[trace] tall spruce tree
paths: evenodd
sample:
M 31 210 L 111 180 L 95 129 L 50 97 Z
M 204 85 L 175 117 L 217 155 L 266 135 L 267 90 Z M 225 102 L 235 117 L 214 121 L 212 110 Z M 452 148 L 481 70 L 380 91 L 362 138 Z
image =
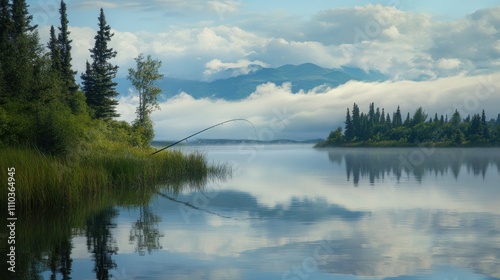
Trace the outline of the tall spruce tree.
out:
M 361 123 L 359 106 L 355 103 L 354 102 L 352 113 L 353 132 L 353 137 L 360 137 L 361 127 Z
M 398 127 L 402 125 L 403 124 L 402 119 L 401 110 L 400 112 L 400 107 L 398 106 L 396 111 L 393 116 L 393 125 L 394 127 Z
M 9 36 L 12 30 L 12 26 L 13 24 L 11 14 L 11 9 L 9 4 L 9 0 L 0 0 L 0 38 L 2 45 L 7 42 Z
M 81 76 L 83 89 L 87 99 L 87 104 L 93 112 L 94 118 L 105 119 L 109 119 L 120 116 L 116 112 L 116 108 L 118 101 L 114 99 L 118 94 L 115 88 L 117 84 L 113 80 L 116 76 L 118 67 L 111 64 L 109 60 L 116 57 L 117 52 L 108 47 L 108 43 L 114 35 L 111 31 L 111 27 L 106 23 L 105 14 L 101 7 L 98 23 L 99 29 L 95 38 L 95 44 L 94 48 L 90 50 L 93 62 L 87 65 L 87 69 Z
M 348 141 L 352 140 L 354 137 L 353 123 L 351 117 L 349 110 L 349 108 L 347 108 L 346 118 L 345 123 L 345 131 L 344 136 L 345 134 L 345 139 Z
M 5 76 L 4 72 L 7 66 L 5 62 L 8 54 L 9 44 L 8 45 L 10 35 L 12 28 L 12 21 L 9 0 L 0 0 L 0 104 L 6 103 L 5 102 L 7 91 Z
M 51 26 L 50 33 L 50 37 L 49 41 L 47 45 L 49 49 L 49 53 L 51 61 L 51 66 L 53 71 L 57 73 L 61 73 L 62 71 L 61 55 L 61 51 L 59 46 L 57 37 L 56 35 L 54 26 Z
M 71 46 L 72 40 L 69 39 L 70 32 L 68 28 L 67 10 L 66 3 L 62 0 L 60 4 L 60 22 L 61 26 L 59 28 L 60 33 L 59 33 L 57 41 L 60 54 L 61 72 L 61 77 L 63 80 L 65 86 L 68 90 L 70 94 L 74 94 L 78 88 L 75 79 L 76 71 L 73 71 L 71 63 L 72 59 L 71 54 Z
M 14 31 L 13 35 L 17 37 L 25 34 L 29 32 L 33 32 L 37 27 L 37 25 L 31 25 L 31 23 L 33 16 L 28 13 L 28 6 L 25 0 L 13 0 L 12 6 L 12 10 L 13 30 Z
M 10 96 L 26 100 L 35 98 L 37 93 L 33 89 L 33 85 L 38 81 L 34 78 L 35 66 L 35 62 L 39 61 L 42 50 L 39 45 L 38 34 L 36 30 L 37 25 L 31 25 L 32 17 L 28 12 L 28 6 L 24 0 L 13 0 L 10 10 L 11 16 L 11 25 L 8 27 L 7 42 L 5 42 L 5 49 L 6 53 L 3 54 L 2 61 L 3 72 L 6 91 Z

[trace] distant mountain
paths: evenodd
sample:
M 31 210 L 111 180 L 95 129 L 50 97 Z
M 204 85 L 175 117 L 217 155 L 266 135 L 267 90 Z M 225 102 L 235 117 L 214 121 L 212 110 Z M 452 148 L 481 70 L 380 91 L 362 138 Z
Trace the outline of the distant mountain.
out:
M 170 78 L 165 78 L 158 84 L 163 90 L 164 98 L 168 99 L 176 95 L 181 92 L 186 92 L 195 98 L 209 98 L 231 100 L 239 100 L 248 97 L 251 93 L 255 91 L 257 86 L 263 84 L 270 82 L 280 85 L 285 82 L 290 82 L 292 85 L 291 92 L 296 93 L 301 90 L 307 91 L 319 86 L 325 85 L 331 87 L 336 87 L 352 80 L 369 81 L 380 81 L 387 80 L 387 77 L 378 71 L 365 71 L 358 68 L 344 67 L 337 69 L 327 69 L 311 63 L 307 63 L 299 65 L 286 65 L 276 68 L 264 68 L 258 65 L 251 68 L 248 74 L 241 74 L 235 69 L 227 69 L 219 74 L 220 79 L 209 81 L 201 81 L 185 80 Z M 117 89 L 123 94 L 127 93 L 130 86 L 130 81 L 124 79 L 116 79 L 119 85 Z

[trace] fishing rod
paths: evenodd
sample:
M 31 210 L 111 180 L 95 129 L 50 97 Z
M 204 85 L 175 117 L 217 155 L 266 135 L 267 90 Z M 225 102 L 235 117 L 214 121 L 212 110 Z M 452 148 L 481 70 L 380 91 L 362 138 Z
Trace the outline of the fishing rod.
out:
M 253 124 L 253 123 L 246 119 L 233 119 L 225 121 L 224 121 L 204 129 L 193 134 L 180 140 L 165 147 L 161 149 L 156 151 L 149 155 L 153 155 L 167 149 L 184 141 L 190 138 L 203 132 L 218 126 L 229 122 L 238 121 L 243 121 L 247 122 L 251 124 L 254 130 L 256 135 L 257 135 L 257 133 L 254 125 Z

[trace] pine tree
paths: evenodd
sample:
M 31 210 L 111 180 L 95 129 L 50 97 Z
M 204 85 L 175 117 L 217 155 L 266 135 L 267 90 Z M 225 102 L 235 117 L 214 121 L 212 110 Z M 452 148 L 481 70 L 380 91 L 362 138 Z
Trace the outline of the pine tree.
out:
M 5 92 L 12 97 L 23 99 L 31 99 L 36 97 L 36 93 L 32 87 L 36 80 L 34 79 L 35 63 L 40 58 L 41 50 L 36 29 L 37 25 L 31 25 L 32 17 L 28 12 L 28 6 L 24 0 L 14 0 L 10 9 L 6 8 L 11 14 L 10 26 L 6 17 L 5 7 L 2 7 L 3 20 L 8 26 L 8 30 L 1 33 L 7 32 L 7 42 L 3 42 L 5 53 L 2 54 L 2 65 L 5 84 Z M 6 1 L 0 5 L 4 6 Z
M 459 110 L 455 110 L 454 114 L 452 116 L 451 121 L 450 119 L 451 125 L 455 128 L 457 128 L 459 125 L 461 121 L 461 117 L 458 111 Z
M 360 137 L 361 127 L 360 113 L 359 106 L 355 103 L 354 102 L 352 113 L 353 132 L 353 136 L 355 139 L 355 137 L 359 138 Z
M 480 114 L 474 114 L 472 118 L 470 128 L 469 126 L 468 134 L 471 135 L 477 135 L 481 133 L 481 117 L 478 115 Z
M 393 127 L 392 126 L 391 117 L 390 119 L 390 115 L 391 114 L 387 113 L 386 122 L 385 120 L 385 125 L 389 128 Z
M 60 4 L 60 22 L 61 26 L 59 28 L 60 33 L 59 33 L 57 41 L 60 54 L 61 72 L 64 83 L 70 94 L 74 94 L 78 88 L 76 84 L 75 79 L 76 71 L 73 71 L 71 63 L 72 59 L 71 54 L 71 46 L 72 40 L 69 39 L 70 32 L 68 28 L 67 10 L 65 2 L 62 0 Z
M 485 111 L 483 108 L 481 118 L 481 132 L 484 139 L 487 140 L 489 139 L 489 131 L 487 122 L 486 120 Z
M 381 125 L 383 125 L 384 127 L 385 123 L 385 111 L 383 107 L 382 110 L 382 111 L 378 118 L 379 118 L 380 121 L 379 121 Z M 377 107 L 377 115 L 379 110 Z
M 54 26 L 51 26 L 50 33 L 50 37 L 49 41 L 47 45 L 49 49 L 49 52 L 51 60 L 51 66 L 54 72 L 59 73 L 61 73 L 62 66 L 61 63 L 61 54 L 57 38 L 55 31 Z
M 374 102 L 370 103 L 369 108 L 368 117 L 368 121 L 371 125 L 372 124 L 375 122 L 375 114 L 374 103 L 372 103 Z
M 81 75 L 83 83 L 83 89 L 87 99 L 87 103 L 93 112 L 95 118 L 104 119 L 108 119 L 120 116 L 116 112 L 116 108 L 118 101 L 114 99 L 118 94 L 115 88 L 117 84 L 113 80 L 116 76 L 119 67 L 113 65 L 108 61 L 116 56 L 117 52 L 108 47 L 108 43 L 114 35 L 111 31 L 111 27 L 106 22 L 103 9 L 101 7 L 98 23 L 99 29 L 95 38 L 95 44 L 94 48 L 90 50 L 93 63 L 87 66 L 86 72 Z
M 33 16 L 28 14 L 28 9 L 29 5 L 26 4 L 26 1 L 22 0 L 13 0 L 12 6 L 12 10 L 13 32 L 14 36 L 17 37 L 33 31 L 37 28 L 37 25 L 31 25 L 31 23 Z
M 417 125 L 423 123 L 424 123 L 427 118 L 427 114 L 425 114 L 425 112 L 422 107 L 419 107 L 415 112 L 412 119 L 412 123 L 413 125 Z
M 398 105 L 396 113 L 394 113 L 393 118 L 393 127 L 398 127 L 402 125 L 402 117 L 400 109 L 400 108 Z
M 409 127 L 411 125 L 412 121 L 411 121 L 409 112 L 408 111 L 407 116 L 404 122 L 404 126 Z
M 11 32 L 12 32 L 13 24 L 11 14 L 11 8 L 10 10 L 9 0 L 0 0 L 0 38 L 2 45 L 7 42 Z
M 88 104 L 98 104 L 99 100 L 95 97 L 97 97 L 97 95 L 92 93 L 96 92 L 95 84 L 97 79 L 95 76 L 95 73 L 91 65 L 87 60 L 86 63 L 86 68 L 85 72 L 81 75 L 82 83 L 82 90 L 86 95 L 86 100 Z
M 5 64 L 5 62 L 9 53 L 9 39 L 12 28 L 12 21 L 10 7 L 8 0 L 0 0 L 0 104 L 6 103 L 7 94 L 6 77 L 4 73 L 7 67 Z
M 345 131 L 344 136 L 345 134 L 345 139 L 348 141 L 352 140 L 354 137 L 354 129 L 353 124 L 349 110 L 349 108 L 347 108 L 347 111 L 345 123 Z

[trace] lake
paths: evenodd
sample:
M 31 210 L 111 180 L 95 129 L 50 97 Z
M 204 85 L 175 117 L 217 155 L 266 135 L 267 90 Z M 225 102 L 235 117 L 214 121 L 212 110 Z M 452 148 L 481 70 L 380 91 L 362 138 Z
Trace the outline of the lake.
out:
M 310 145 L 241 145 L 227 146 L 185 146 L 177 148 L 187 152 L 202 151 L 211 163 L 229 162 L 234 169 L 231 178 L 209 180 L 202 189 L 185 187 L 180 193 L 160 192 L 147 204 L 114 206 L 99 210 L 84 221 L 82 228 L 64 228 L 65 221 L 74 217 L 48 218 L 39 217 L 25 226 L 51 225 L 33 230 L 40 248 L 52 248 L 53 254 L 49 254 L 42 249 L 31 248 L 30 261 L 24 261 L 32 273 L 43 279 L 62 279 L 69 276 L 73 279 L 378 279 L 500 279 L 500 149 L 418 148 L 345 148 L 315 149 Z M 67 233 L 68 238 L 56 238 L 62 231 Z

